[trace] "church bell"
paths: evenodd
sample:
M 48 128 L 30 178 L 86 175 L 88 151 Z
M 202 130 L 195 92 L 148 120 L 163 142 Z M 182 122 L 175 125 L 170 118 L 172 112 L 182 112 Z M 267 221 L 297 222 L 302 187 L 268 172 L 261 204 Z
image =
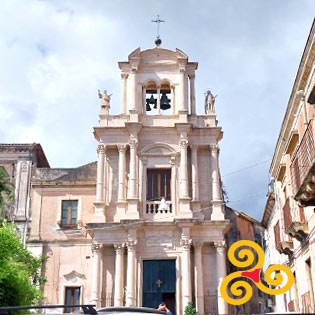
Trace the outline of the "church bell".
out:
M 170 108 L 171 107 L 170 104 L 170 100 L 167 96 L 165 92 L 163 94 L 162 92 L 161 100 L 161 104 L 160 106 L 161 110 L 166 110 Z
M 157 100 L 154 98 L 153 93 L 149 99 L 146 99 L 146 111 L 151 111 L 151 105 L 155 105 L 154 106 L 155 109 L 156 107 Z

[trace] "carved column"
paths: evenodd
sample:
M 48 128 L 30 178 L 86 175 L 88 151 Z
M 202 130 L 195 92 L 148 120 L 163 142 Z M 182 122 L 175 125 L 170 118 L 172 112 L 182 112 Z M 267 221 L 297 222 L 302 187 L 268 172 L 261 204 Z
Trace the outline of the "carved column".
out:
M 99 309 L 101 300 L 100 301 L 101 273 L 101 244 L 97 244 L 95 243 L 93 244 L 92 245 L 92 277 L 91 298 L 91 303 L 96 305 L 97 309 L 98 307 Z
M 190 98 L 191 114 L 194 115 L 196 114 L 196 110 L 195 95 L 195 74 L 191 74 L 189 75 L 190 83 Z
M 137 182 L 136 184 L 137 178 L 137 167 L 136 163 L 137 159 L 137 141 L 136 139 L 132 139 L 129 141 L 130 149 L 130 165 L 129 170 L 130 168 L 129 185 L 129 189 L 128 198 L 132 199 L 136 199 L 137 197 Z
M 191 145 L 190 148 L 191 148 L 192 170 L 192 200 L 194 201 L 198 201 L 199 199 L 199 187 L 198 168 L 198 156 L 197 158 L 198 145 Z
M 195 242 L 194 245 L 194 260 L 195 264 L 194 268 L 195 274 L 195 285 L 196 305 L 196 309 L 199 315 L 204 315 L 204 295 L 203 280 L 202 259 L 202 242 Z
M 134 240 L 132 241 L 128 241 L 127 245 L 128 249 L 127 262 L 127 283 L 126 302 L 126 306 L 136 306 L 136 289 L 135 291 L 136 283 L 136 253 L 136 243 L 138 243 Z
M 182 274 L 182 309 L 184 310 L 188 303 L 192 301 L 191 286 L 191 282 L 190 261 L 190 249 L 192 241 L 191 239 L 183 238 L 181 240 L 182 254 L 181 252 Z
M 99 144 L 97 150 L 98 155 L 97 168 L 97 181 L 96 200 L 98 202 L 104 202 L 104 165 L 106 148 L 103 144 Z
M 216 145 L 210 145 L 209 150 L 210 148 L 211 158 L 211 168 L 212 188 L 212 199 L 215 200 L 222 200 L 221 191 L 221 187 L 219 175 L 218 160 L 218 146 Z
M 129 96 L 128 103 L 129 101 L 129 110 L 136 110 L 136 94 L 137 96 L 136 89 L 136 69 L 132 68 L 130 73 L 129 76 L 130 83 Z
M 124 286 L 123 287 L 124 277 L 124 258 L 125 244 L 115 244 L 114 246 L 116 254 L 115 267 L 115 281 L 114 302 L 114 306 L 123 306 Z
M 122 82 L 122 86 L 121 103 L 121 114 L 126 114 L 126 109 L 127 91 L 127 82 L 128 74 L 124 73 L 121 73 Z
M 181 139 L 180 142 L 180 189 L 180 197 L 183 198 L 187 198 L 189 197 L 188 192 L 188 181 L 187 162 L 187 152 L 188 140 L 184 139 Z
M 226 264 L 225 247 L 225 243 L 226 242 L 223 241 L 219 242 L 215 242 L 214 245 L 216 249 L 216 257 L 217 277 L 217 281 L 218 285 L 217 289 L 218 295 L 218 314 L 227 314 L 228 312 L 228 306 L 227 304 L 221 295 L 220 290 L 220 286 L 223 280 L 226 276 Z
M 125 145 L 117 145 L 117 146 L 119 153 L 119 163 L 118 186 L 118 201 L 124 201 L 125 199 L 125 183 L 126 163 L 126 152 L 127 146 Z

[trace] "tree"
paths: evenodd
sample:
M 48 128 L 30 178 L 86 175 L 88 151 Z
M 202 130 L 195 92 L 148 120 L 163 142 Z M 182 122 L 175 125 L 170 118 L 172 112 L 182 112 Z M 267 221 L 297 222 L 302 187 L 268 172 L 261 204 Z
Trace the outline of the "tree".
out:
M 5 171 L 1 166 L 0 169 L 0 220 L 4 218 L 5 216 L 5 210 L 7 203 L 13 200 L 14 193 L 13 188 L 14 190 L 14 186 L 13 184 L 10 180 Z
M 189 302 L 186 307 L 184 313 L 186 315 L 197 315 L 197 311 L 196 310 L 193 306 L 192 302 Z
M 17 306 L 41 304 L 42 300 L 42 293 L 39 287 L 45 282 L 45 278 L 41 276 L 41 267 L 44 261 L 44 258 L 36 258 L 26 249 L 25 249 L 16 232 L 16 227 L 13 223 L 9 223 L 4 220 L 0 229 L 0 306 Z M 14 311 L 14 314 L 22 314 L 23 312 Z

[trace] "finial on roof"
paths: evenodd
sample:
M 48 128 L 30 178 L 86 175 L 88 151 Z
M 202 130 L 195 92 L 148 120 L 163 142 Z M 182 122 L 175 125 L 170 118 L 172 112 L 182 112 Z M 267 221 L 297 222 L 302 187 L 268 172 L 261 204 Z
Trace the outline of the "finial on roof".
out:
M 165 20 L 161 20 L 159 15 L 158 14 L 156 20 L 151 20 L 151 22 L 157 23 L 157 36 L 155 41 L 156 47 L 159 47 L 161 45 L 162 41 L 160 38 L 159 31 L 159 24 L 163 22 L 165 22 Z

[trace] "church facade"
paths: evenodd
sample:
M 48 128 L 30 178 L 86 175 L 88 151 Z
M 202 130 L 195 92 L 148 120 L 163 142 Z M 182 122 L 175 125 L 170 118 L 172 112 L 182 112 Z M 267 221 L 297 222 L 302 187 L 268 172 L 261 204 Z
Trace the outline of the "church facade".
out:
M 146 306 L 155 308 L 164 300 L 174 313 L 182 315 L 188 302 L 193 301 L 199 314 L 228 313 L 227 303 L 220 297 L 219 286 L 226 273 L 225 235 L 231 226 L 225 215 L 218 160 L 219 153 L 218 144 L 223 134 L 217 122 L 213 96 L 209 90 L 205 99 L 205 115 L 197 115 L 195 95 L 195 72 L 199 64 L 188 60 L 188 55 L 177 49 L 173 51 L 160 48 L 158 44 L 155 48 L 142 51 L 138 48 L 129 55 L 127 61 L 118 63 L 122 77 L 121 114 L 110 115 L 110 98 L 106 91 L 99 93 L 100 101 L 99 125 L 94 128 L 94 136 L 98 142 L 97 161 L 75 169 L 38 169 L 32 179 L 31 225 L 27 247 L 35 254 L 48 256 L 45 273 L 48 280 L 43 293 L 52 304 L 74 303 L 92 303 L 101 306 Z

